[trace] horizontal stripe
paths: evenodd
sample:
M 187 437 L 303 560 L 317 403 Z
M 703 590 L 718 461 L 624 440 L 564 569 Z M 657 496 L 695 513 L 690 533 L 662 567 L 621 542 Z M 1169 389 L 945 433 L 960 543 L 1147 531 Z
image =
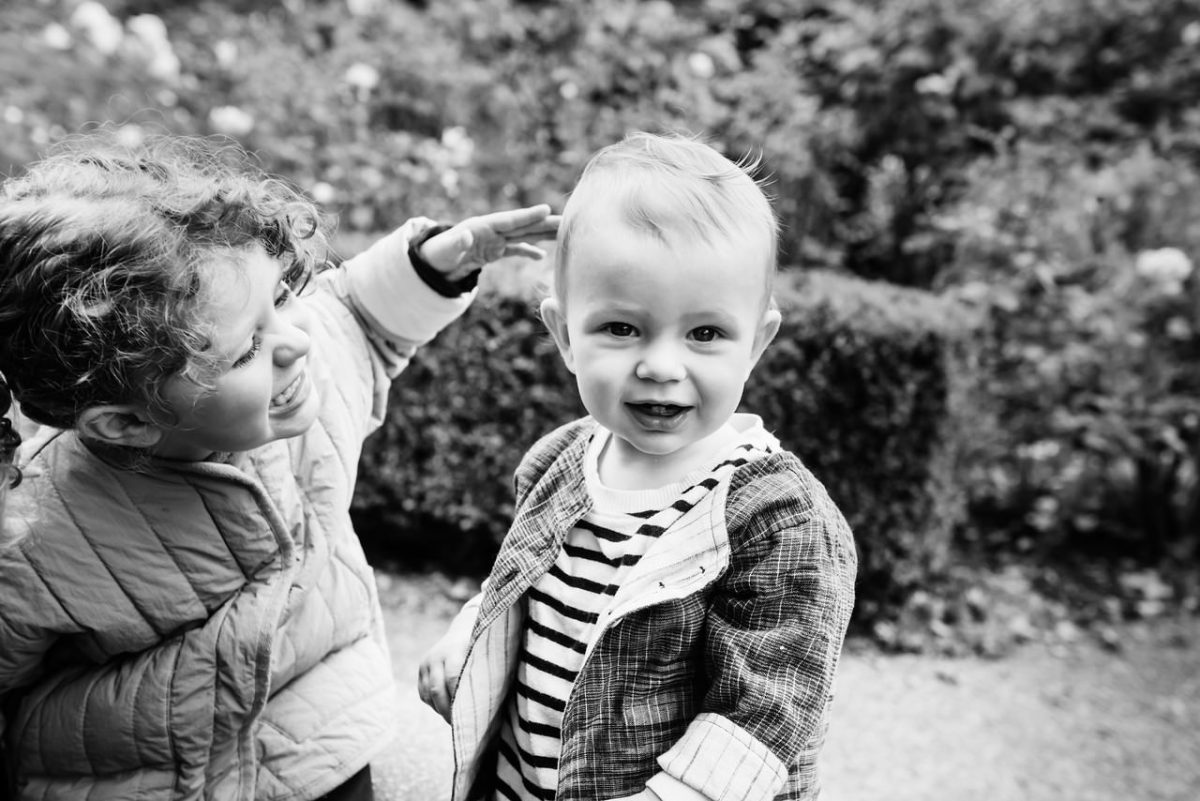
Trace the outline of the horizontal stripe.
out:
M 499 744 L 499 755 L 504 758 L 511 768 L 513 773 L 520 779 L 525 790 L 536 798 L 546 801 L 553 801 L 555 790 L 551 788 L 544 788 L 531 781 L 521 772 L 517 757 L 508 742 L 502 739 Z M 520 797 L 502 777 L 502 771 L 498 771 L 497 783 L 498 789 L 509 797 L 515 798 L 519 801 Z
M 615 542 L 620 542 L 629 539 L 629 535 L 615 531 L 605 527 L 600 526 L 587 519 L 582 519 L 575 524 L 576 528 L 583 529 L 592 533 L 599 539 Z
M 598 618 L 598 613 L 580 610 L 557 599 L 538 589 L 531 589 L 528 594 L 531 602 L 537 603 L 556 611 L 565 617 L 580 621 L 585 623 L 594 624 Z
M 550 628 L 531 618 L 526 620 L 526 625 L 529 631 L 545 639 L 555 643 L 579 654 L 584 654 L 586 650 L 586 644 L 554 629 Z
M 611 596 L 615 594 L 617 588 L 610 584 L 597 582 L 580 576 L 569 575 L 560 568 L 557 563 L 551 567 L 549 574 L 569 587 L 599 595 L 601 594 Z
M 518 727 L 530 735 L 535 736 L 547 737 L 556 740 L 561 739 L 561 728 L 556 726 L 540 722 L 527 720 L 525 717 L 518 715 Z
M 561 679 L 570 683 L 574 681 L 577 675 L 577 671 L 569 669 L 549 661 L 533 653 L 526 651 L 523 656 L 522 660 L 525 664 L 534 668 L 542 672 Z
M 599 551 L 572 544 L 568 542 L 563 544 L 563 550 L 566 555 L 573 559 L 581 559 L 604 564 L 612 567 L 616 567 L 621 565 L 625 557 L 616 559 L 611 559 Z
M 542 692 L 533 689 L 523 682 L 517 682 L 516 687 L 518 694 L 528 700 L 533 701 L 542 705 L 561 714 L 565 708 L 565 700 L 556 698 Z

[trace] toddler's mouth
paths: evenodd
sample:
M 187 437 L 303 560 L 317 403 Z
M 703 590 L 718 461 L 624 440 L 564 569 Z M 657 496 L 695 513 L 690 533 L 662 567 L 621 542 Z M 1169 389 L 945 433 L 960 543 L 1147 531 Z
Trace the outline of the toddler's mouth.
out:
M 665 418 L 669 419 L 677 416 L 688 410 L 690 407 L 675 404 L 665 403 L 630 403 L 629 406 L 636 411 L 647 416 Z
M 288 406 L 299 394 L 304 385 L 304 381 L 306 373 L 302 371 L 289 385 L 271 399 L 270 404 L 273 411 L 278 411 Z

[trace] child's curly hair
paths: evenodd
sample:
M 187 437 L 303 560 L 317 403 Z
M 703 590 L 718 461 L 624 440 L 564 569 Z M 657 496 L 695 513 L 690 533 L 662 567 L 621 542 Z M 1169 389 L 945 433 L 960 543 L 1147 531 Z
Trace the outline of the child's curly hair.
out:
M 257 243 L 271 256 L 286 260 L 285 278 L 294 287 L 302 285 L 327 255 L 325 222 L 317 208 L 288 185 L 262 174 L 239 148 L 209 140 L 157 137 L 133 148 L 120 146 L 108 130 L 70 140 L 19 178 L 8 180 L 0 193 L 0 371 L 28 419 L 57 428 L 72 428 L 83 410 L 99 404 L 140 403 L 160 421 L 172 419 L 162 393 L 167 380 L 180 375 L 203 385 L 211 368 L 210 331 L 202 315 L 206 273 L 216 259 Z

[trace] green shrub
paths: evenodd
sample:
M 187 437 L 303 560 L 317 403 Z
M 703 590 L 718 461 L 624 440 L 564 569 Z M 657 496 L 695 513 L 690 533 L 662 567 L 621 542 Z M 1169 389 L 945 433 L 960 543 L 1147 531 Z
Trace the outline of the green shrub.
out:
M 860 617 L 878 615 L 947 564 L 952 533 L 964 512 L 955 483 L 957 420 L 951 358 L 964 324 L 932 295 L 819 272 L 783 275 L 779 299 L 785 323 L 748 385 L 743 407 L 762 415 L 769 429 L 809 464 L 851 521 L 860 550 Z M 479 572 L 487 567 L 512 513 L 511 474 L 526 448 L 554 426 L 583 414 L 573 383 L 528 298 L 482 297 L 464 317 L 423 350 L 393 388 L 390 422 L 366 444 L 355 507 L 361 535 L 377 556 Z
M 978 349 L 981 369 L 969 376 L 994 413 L 992 425 L 977 425 L 963 474 L 978 543 L 988 552 L 1027 552 L 1076 562 L 1083 556 L 1187 566 L 1200 550 L 1200 307 L 1200 283 L 1192 262 L 1200 248 L 1200 180 L 1184 161 L 1141 146 L 1110 154 L 1107 169 L 1088 168 L 1078 154 L 1057 148 L 1025 146 L 978 170 L 971 191 L 944 224 L 958 239 L 957 258 L 946 272 L 956 294 L 970 299 L 988 314 Z
M 860 552 L 858 616 L 867 620 L 889 610 L 928 578 L 944 570 L 950 560 L 954 534 L 966 511 L 956 469 L 961 450 L 962 380 L 968 318 L 951 305 L 925 292 L 818 271 L 792 274 L 792 289 L 778 293 L 785 324 L 748 383 L 744 404 L 759 413 L 785 445 L 800 455 L 826 486 L 852 525 Z

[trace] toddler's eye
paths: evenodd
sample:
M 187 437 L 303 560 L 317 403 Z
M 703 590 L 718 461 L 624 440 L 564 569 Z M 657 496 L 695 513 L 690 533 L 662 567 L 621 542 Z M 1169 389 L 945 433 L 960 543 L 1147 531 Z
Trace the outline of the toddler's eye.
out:
M 723 335 L 719 329 L 709 326 L 704 326 L 693 330 L 692 337 L 697 341 L 705 343 L 714 341 Z
M 279 308 L 285 305 L 292 297 L 294 293 L 290 286 L 286 283 L 281 281 L 279 288 L 275 296 L 274 303 L 275 308 Z
M 260 351 L 262 342 L 259 336 L 255 335 L 252 341 L 251 347 L 233 363 L 233 368 L 240 368 L 251 362 Z
M 605 324 L 601 329 L 612 336 L 621 338 L 628 337 L 635 335 L 636 329 L 632 326 L 625 323 L 614 322 Z

